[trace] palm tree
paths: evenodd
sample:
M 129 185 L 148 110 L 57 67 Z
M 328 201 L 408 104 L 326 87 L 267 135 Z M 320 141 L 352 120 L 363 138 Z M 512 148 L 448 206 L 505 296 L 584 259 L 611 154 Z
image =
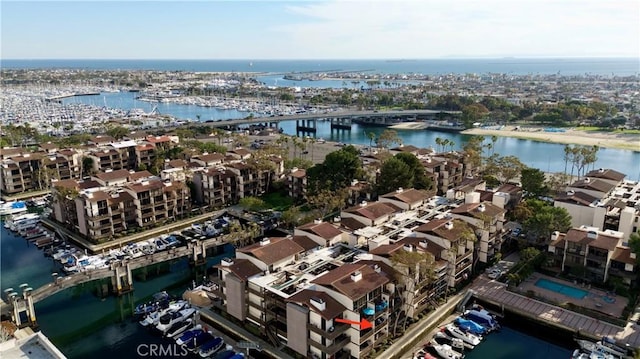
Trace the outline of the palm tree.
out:
M 370 141 L 369 150 L 371 153 L 372 149 L 372 144 L 373 142 L 376 138 L 376 134 L 373 132 L 369 132 L 368 134 L 367 132 L 367 137 Z
M 452 152 L 453 150 L 454 145 L 455 147 L 455 142 L 453 140 L 449 140 L 449 145 Z
M 439 146 L 442 146 L 443 142 L 442 138 L 438 137 L 435 140 L 436 145 L 438 146 L 438 150 L 439 150 Z
M 495 150 L 495 143 L 497 142 L 498 138 L 496 135 L 492 135 L 491 139 L 492 143 L 492 148 L 494 152 Z M 493 152 L 492 153 L 493 155 Z

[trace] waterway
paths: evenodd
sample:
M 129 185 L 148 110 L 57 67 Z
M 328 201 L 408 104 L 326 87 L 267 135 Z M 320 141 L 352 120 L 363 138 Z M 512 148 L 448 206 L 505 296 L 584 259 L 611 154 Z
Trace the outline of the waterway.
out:
M 118 93 L 104 93 L 97 96 L 84 96 L 65 99 L 63 103 L 81 103 L 127 110 L 134 108 L 140 108 L 149 113 L 155 105 L 160 113 L 174 116 L 181 119 L 195 119 L 199 116 L 202 121 L 213 120 L 235 119 L 247 117 L 248 113 L 235 110 L 220 110 L 215 108 L 167 103 L 152 103 L 135 100 L 136 93 L 120 92 Z M 527 166 L 540 169 L 547 172 L 560 172 L 565 170 L 564 155 L 564 145 L 521 139 L 505 137 L 499 137 L 494 146 L 494 152 L 504 156 L 511 155 L 518 157 Z M 598 158 L 593 168 L 611 168 L 626 174 L 628 179 L 635 180 L 640 180 L 640 152 L 627 150 L 601 148 L 597 154 Z M 369 139 L 366 134 L 372 132 L 380 134 L 385 128 L 353 124 L 350 131 L 342 130 L 331 130 L 329 122 L 318 121 L 315 137 L 327 140 L 352 144 L 370 145 Z M 470 136 L 457 133 L 452 133 L 421 130 L 397 130 L 404 144 L 420 147 L 436 147 L 435 138 L 448 139 L 454 143 L 453 149 L 460 149 Z M 278 124 L 286 134 L 297 135 L 295 121 L 285 121 Z
M 36 303 L 37 321 L 42 331 L 70 358 L 127 358 L 138 357 L 136 351 L 139 344 L 161 343 L 162 339 L 154 336 L 132 321 L 131 314 L 135 304 L 147 300 L 154 293 L 165 290 L 174 295 L 179 295 L 196 280 L 200 281 L 204 276 L 204 269 L 220 262 L 221 258 L 234 255 L 233 245 L 226 245 L 222 254 L 209 258 L 206 267 L 195 269 L 189 266 L 187 259 L 179 260 L 154 268 L 149 269 L 146 273 L 141 269 L 134 271 L 134 291 L 119 297 L 98 295 L 100 282 L 96 281 L 87 283 L 65 290 Z M 2 293 L 7 288 L 18 289 L 20 284 L 26 283 L 35 289 L 52 281 L 51 273 L 59 271 L 59 267 L 52 258 L 45 257 L 42 252 L 22 238 L 2 227 L 0 231 L 0 251 L 1 265 L 0 280 Z

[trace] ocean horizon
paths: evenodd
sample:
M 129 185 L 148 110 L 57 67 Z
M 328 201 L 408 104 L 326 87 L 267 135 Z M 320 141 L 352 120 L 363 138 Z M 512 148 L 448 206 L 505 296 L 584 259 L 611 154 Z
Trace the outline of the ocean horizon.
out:
M 498 73 L 520 75 L 589 75 L 612 76 L 637 76 L 640 72 L 640 58 L 621 57 L 617 58 L 599 57 L 505 57 L 497 58 L 477 58 L 389 59 L 293 59 L 286 60 L 278 59 L 0 59 L 0 67 L 4 69 L 74 69 L 97 70 L 145 70 L 168 71 L 217 72 L 254 72 L 263 73 L 296 72 L 365 72 L 385 74 L 411 73 L 416 74 L 436 75 L 458 73 L 462 74 L 467 73 L 483 74 Z

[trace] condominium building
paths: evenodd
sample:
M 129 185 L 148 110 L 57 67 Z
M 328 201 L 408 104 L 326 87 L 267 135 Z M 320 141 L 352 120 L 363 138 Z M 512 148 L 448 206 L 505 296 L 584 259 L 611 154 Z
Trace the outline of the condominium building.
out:
M 477 259 L 483 263 L 488 263 L 494 259 L 496 254 L 500 252 L 503 241 L 503 225 L 505 221 L 505 216 L 506 210 L 495 205 L 490 202 L 484 202 L 480 203 L 472 201 L 451 210 L 452 217 L 465 221 L 472 227 L 478 240 L 475 246 L 477 250 Z
M 36 190 L 49 189 L 52 180 L 62 180 L 80 177 L 81 167 L 80 153 L 74 150 L 66 149 L 55 153 L 43 152 L 31 152 L 14 155 L 8 158 L 4 158 L 0 163 L 0 190 L 6 194 L 13 194 Z

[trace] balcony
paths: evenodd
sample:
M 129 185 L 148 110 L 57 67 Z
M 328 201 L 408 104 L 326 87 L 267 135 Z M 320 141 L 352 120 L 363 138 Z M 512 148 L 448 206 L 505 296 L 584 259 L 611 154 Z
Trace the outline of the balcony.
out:
M 309 339 L 309 344 L 319 349 L 324 353 L 326 353 L 329 357 L 335 354 L 350 342 L 350 337 L 344 334 L 342 334 L 336 338 L 333 344 L 326 346 L 317 342 L 312 339 Z
M 351 326 L 351 325 L 343 323 L 336 323 L 333 327 L 326 330 L 321 329 L 310 323 L 308 323 L 307 326 L 308 329 L 318 334 L 327 339 L 332 340 L 336 338 L 341 334 L 347 331 Z

